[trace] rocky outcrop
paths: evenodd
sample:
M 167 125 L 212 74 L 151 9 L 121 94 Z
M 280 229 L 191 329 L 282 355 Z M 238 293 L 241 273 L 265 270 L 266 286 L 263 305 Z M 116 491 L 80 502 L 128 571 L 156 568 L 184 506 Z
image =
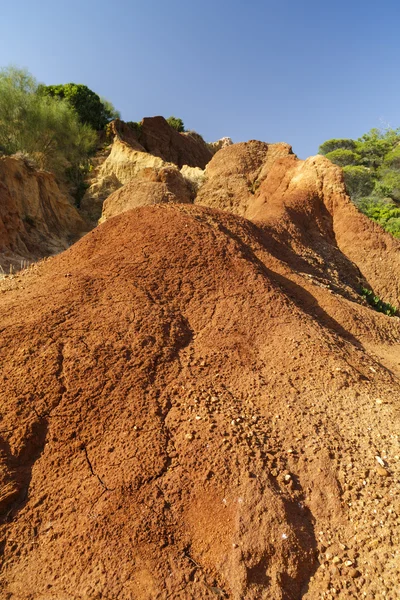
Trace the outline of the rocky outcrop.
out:
M 400 306 L 400 242 L 359 212 L 347 195 L 343 179 L 342 169 L 321 156 L 312 157 L 304 161 L 298 159 L 291 151 L 291 147 L 285 144 L 266 144 L 259 142 L 252 141 L 223 148 L 213 158 L 206 168 L 206 182 L 198 193 L 195 202 L 241 215 L 261 225 L 269 236 L 270 251 L 298 270 L 320 278 L 322 284 L 338 289 L 346 281 L 354 293 L 359 293 L 361 285 L 372 288 L 380 297 L 396 306 Z M 383 271 L 379 265 L 386 260 L 388 250 L 392 258 Z
M 213 154 L 199 134 L 187 133 L 179 133 L 169 126 L 163 117 L 146 118 L 135 128 L 119 120 L 112 122 L 109 127 L 109 134 L 113 139 L 110 151 L 90 177 L 90 186 L 81 203 L 81 208 L 85 217 L 95 226 L 102 213 L 103 203 L 111 194 L 135 178 L 143 171 L 151 168 L 157 172 L 164 168 L 170 169 L 174 166 L 187 169 L 186 178 L 191 181 L 191 193 L 194 198 L 202 178 L 200 172 L 211 158 Z M 131 193 L 139 194 L 137 201 L 133 201 L 136 207 L 148 202 L 153 203 L 156 198 L 164 202 L 166 190 L 159 186 L 150 186 L 140 181 L 130 186 Z M 127 195 L 125 191 L 113 198 L 119 198 L 116 205 L 125 205 L 125 203 L 120 204 L 120 198 Z M 187 193 L 182 187 L 183 195 L 180 201 L 185 202 Z M 108 218 L 110 203 L 103 217 Z M 114 208 L 110 213 L 114 214 Z
M 240 143 L 227 146 L 215 154 L 205 170 L 206 181 L 197 195 L 196 203 L 224 210 L 241 215 L 245 215 L 248 207 L 253 203 L 255 194 L 267 167 L 279 157 L 291 154 L 291 147 L 286 144 L 269 144 L 255 140 L 244 143 Z
M 81 203 L 81 210 L 87 219 L 91 221 L 95 227 L 102 213 L 103 204 L 104 200 L 114 192 L 133 179 L 142 171 L 148 169 L 158 169 L 168 166 L 162 159 L 158 157 L 141 150 L 136 145 L 132 146 L 128 143 L 116 137 L 112 143 L 111 150 L 107 157 L 99 167 L 97 172 L 91 175 L 92 182 Z
M 205 142 L 201 139 L 194 137 L 189 133 L 179 133 L 171 127 L 163 117 L 152 117 L 142 119 L 139 141 L 146 151 L 153 155 L 158 156 L 167 162 L 173 163 L 180 168 L 186 165 L 203 169 L 212 158 L 212 153 Z
M 209 143 L 208 145 L 214 154 L 215 153 L 219 150 L 233 144 L 232 139 L 228 137 L 224 137 L 214 142 Z
M 191 167 L 184 165 L 180 171 L 183 177 L 189 186 L 191 190 L 192 201 L 194 200 L 199 190 L 205 182 L 206 178 L 205 171 L 197 167 Z
M 65 249 L 87 229 L 86 224 L 72 204 L 72 200 L 60 188 L 54 176 L 48 172 L 35 170 L 26 160 L 20 158 L 2 157 L 0 163 L 0 264 L 6 267 L 10 264 L 18 264 L 21 259 L 33 260 Z
M 192 200 L 192 185 L 182 175 L 176 167 L 145 168 L 140 171 L 136 177 L 132 179 L 125 185 L 110 195 L 104 202 L 100 222 L 102 222 L 112 217 L 131 209 L 143 206 L 167 203 L 190 203 Z

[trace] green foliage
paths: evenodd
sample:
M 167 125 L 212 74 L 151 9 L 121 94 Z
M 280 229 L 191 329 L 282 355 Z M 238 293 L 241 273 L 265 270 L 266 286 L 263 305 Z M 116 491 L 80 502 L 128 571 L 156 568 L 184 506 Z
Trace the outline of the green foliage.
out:
M 400 201 L 400 170 L 396 169 L 385 168 L 381 167 L 377 174 L 377 179 L 374 191 L 375 195 L 379 198 L 389 198 L 395 201 Z
M 182 119 L 172 116 L 167 119 L 166 120 L 169 125 L 174 129 L 179 132 L 184 132 L 185 130 L 184 124 L 182 120 Z
M 69 182 L 71 191 L 78 205 L 85 191 L 84 177 L 88 163 L 88 158 L 95 147 L 97 139 L 96 133 L 89 125 L 81 123 L 74 109 L 64 100 L 59 100 L 37 92 L 38 87 L 34 78 L 26 71 L 11 67 L 0 71 L 0 143 L 6 153 L 15 155 L 21 158 L 29 168 L 39 167 L 53 171 L 59 177 Z
M 378 200 L 375 198 L 365 198 L 360 201 L 358 205 L 361 211 L 388 231 L 395 237 L 400 238 L 400 208 L 390 201 Z
M 356 142 L 351 139 L 331 139 L 323 143 L 319 148 L 319 154 L 326 155 L 331 152 L 338 150 L 348 150 L 353 151 L 356 147 Z
M 387 153 L 384 158 L 383 165 L 385 167 L 396 169 L 400 169 L 400 142 L 398 142 L 394 147 L 394 148 Z
M 374 220 L 396 237 L 400 237 L 400 228 L 399 213 L 400 207 L 396 203 L 400 203 L 400 129 L 388 129 L 382 130 L 374 128 L 356 140 L 329 140 L 320 146 L 320 152 L 336 164 L 343 167 L 345 184 L 350 197 L 365 214 Z
M 399 130 L 394 130 L 390 129 L 384 130 L 375 129 L 371 129 L 371 130 L 356 141 L 356 150 L 360 157 L 360 164 L 371 168 L 376 169 L 384 162 L 384 157 L 393 149 L 394 145 L 400 141 L 400 134 Z
M 375 182 L 373 174 L 370 169 L 363 166 L 345 166 L 343 169 L 346 188 L 349 195 L 355 201 L 360 198 L 369 195 L 374 188 Z
M 46 168 L 60 174 L 72 165 L 78 164 L 87 157 L 94 147 L 96 142 L 96 133 L 87 125 L 82 125 L 75 112 L 67 102 L 56 100 L 50 97 L 37 93 L 37 84 L 34 78 L 26 71 L 11 67 L 0 71 L 0 145 L 4 147 L 7 154 L 22 152 L 31 156 L 41 168 Z
M 388 303 L 382 301 L 372 290 L 362 287 L 361 292 L 362 297 L 367 301 L 369 305 L 379 312 L 381 312 L 389 316 L 394 316 L 398 315 L 398 309 L 392 305 Z
M 344 166 L 355 165 L 359 162 L 360 157 L 354 151 L 346 149 L 337 149 L 326 154 L 326 156 L 332 162 L 337 165 L 344 167 Z
M 41 85 L 38 90 L 41 95 L 66 100 L 71 107 L 77 112 L 81 123 L 88 125 L 95 130 L 103 130 L 109 121 L 119 117 L 119 113 L 115 109 L 111 103 L 106 100 L 102 99 L 85 85 L 70 83 L 69 84 L 45 86 Z

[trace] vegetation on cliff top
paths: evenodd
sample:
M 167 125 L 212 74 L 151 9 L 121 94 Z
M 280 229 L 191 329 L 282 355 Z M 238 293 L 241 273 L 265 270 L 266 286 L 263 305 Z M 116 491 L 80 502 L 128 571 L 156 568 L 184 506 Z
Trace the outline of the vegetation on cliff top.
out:
M 373 129 L 356 140 L 350 139 L 329 139 L 320 146 L 319 151 L 334 163 L 342 167 L 347 190 L 352 199 L 362 212 L 375 221 L 394 236 L 400 238 L 400 129 L 393 129 L 389 128 L 384 130 Z
M 185 132 L 185 127 L 182 119 L 174 117 L 175 116 L 171 116 L 165 120 L 167 121 L 167 122 L 172 128 L 181 133 Z
M 69 182 L 71 190 L 78 205 L 85 190 L 84 177 L 89 165 L 89 157 L 94 152 L 97 141 L 96 129 L 100 129 L 110 120 L 119 114 L 110 103 L 100 99 L 98 95 L 84 85 L 68 84 L 61 86 L 41 86 L 27 70 L 10 67 L 0 70 L 0 150 L 6 154 L 22 153 L 34 161 L 39 168 L 50 170 L 60 178 Z
M 38 93 L 44 96 L 66 100 L 71 107 L 74 108 L 81 122 L 90 126 L 95 130 L 103 130 L 109 122 L 116 118 L 120 118 L 120 114 L 109 101 L 102 99 L 94 92 L 86 86 L 82 84 L 69 83 L 69 84 L 60 85 L 38 86 Z

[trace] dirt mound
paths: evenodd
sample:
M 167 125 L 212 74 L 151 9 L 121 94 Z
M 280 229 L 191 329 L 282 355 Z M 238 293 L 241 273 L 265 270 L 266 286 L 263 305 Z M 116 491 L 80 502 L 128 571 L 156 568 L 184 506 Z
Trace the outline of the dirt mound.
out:
M 234 215 L 199 206 L 161 205 L 133 210 L 106 222 L 64 253 L 3 287 L 0 297 L 2 318 L 1 373 L 1 501 L 4 562 L 0 581 L 2 597 L 11 599 L 114 598 L 142 600 L 175 598 L 296 599 L 382 597 L 395 598 L 399 574 L 398 438 L 399 364 L 400 319 L 382 316 L 346 295 L 321 287 L 274 255 L 274 241 L 265 229 Z M 392 343 L 390 368 L 366 346 L 386 350 Z M 333 315 L 342 315 L 342 325 Z
M 22 259 L 34 260 L 66 249 L 82 232 L 87 231 L 88 227 L 72 204 L 72 200 L 65 193 L 61 191 L 53 175 L 44 171 L 38 171 L 22 158 L 2 157 L 0 161 L 0 266 L 18 265 Z

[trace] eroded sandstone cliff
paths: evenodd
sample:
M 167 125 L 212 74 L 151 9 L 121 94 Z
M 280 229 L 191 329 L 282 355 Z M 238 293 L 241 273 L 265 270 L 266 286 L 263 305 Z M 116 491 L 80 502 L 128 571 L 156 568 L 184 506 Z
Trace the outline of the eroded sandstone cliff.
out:
M 88 229 L 86 224 L 72 203 L 72 199 L 60 188 L 55 178 L 51 173 L 36 170 L 25 159 L 9 157 L 1 157 L 0 162 L 0 264 L 6 270 L 10 264 L 18 267 L 21 260 L 33 260 L 59 252 L 65 249 L 84 232 Z

